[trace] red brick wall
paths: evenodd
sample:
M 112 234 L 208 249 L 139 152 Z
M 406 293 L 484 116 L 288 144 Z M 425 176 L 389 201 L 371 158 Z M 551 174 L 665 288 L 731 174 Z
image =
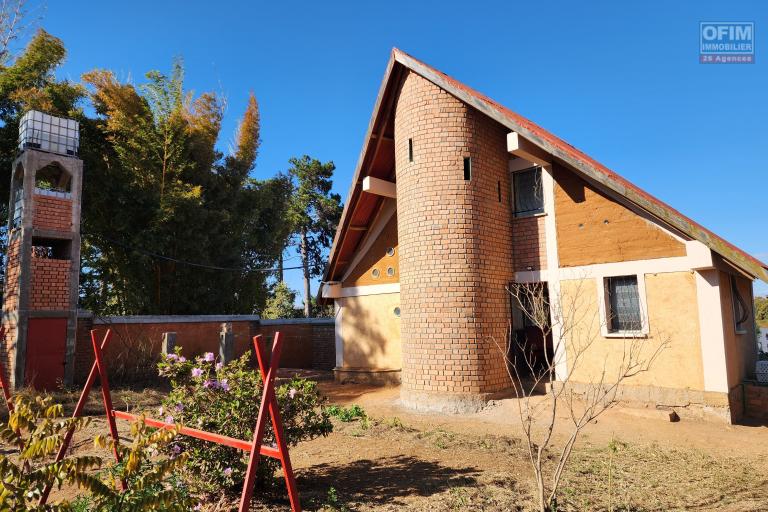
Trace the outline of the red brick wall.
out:
M 182 347 L 182 353 L 188 357 L 210 352 L 218 355 L 221 323 L 217 321 L 187 322 L 123 323 L 117 319 L 109 324 L 93 324 L 92 318 L 79 318 L 76 345 L 75 372 L 75 382 L 83 383 L 93 362 L 93 353 L 90 330 L 97 329 L 100 341 L 108 327 L 113 330 L 113 336 L 105 357 L 112 373 L 118 374 L 121 381 L 152 379 L 156 377 L 155 364 L 161 351 L 162 332 L 177 332 L 176 345 Z M 235 358 L 251 350 L 253 335 L 263 334 L 266 343 L 271 344 L 274 332 L 279 330 L 285 336 L 280 367 L 331 370 L 335 363 L 335 334 L 333 324 L 285 324 L 259 325 L 258 321 L 231 321 L 235 340 Z
M 768 420 L 768 385 L 764 385 L 744 383 L 744 393 L 745 415 L 750 417 L 764 420 Z
M 70 260 L 58 259 L 40 258 L 32 256 L 31 261 L 30 309 L 39 310 L 64 310 L 69 309 L 69 280 Z
M 40 229 L 62 231 L 70 231 L 72 224 L 72 203 L 71 199 L 67 199 L 47 196 L 39 194 L 34 194 L 34 209 L 33 228 Z
M 536 216 L 530 217 L 517 218 L 513 220 L 512 236 L 514 247 L 514 265 L 516 271 L 537 270 L 542 270 L 547 268 L 546 261 L 546 256 L 545 216 Z
M 503 345 L 509 316 L 509 301 L 505 287 L 512 279 L 512 232 L 509 194 L 508 155 L 506 149 L 506 129 L 414 73 L 409 73 L 404 80 L 395 111 L 395 137 L 400 265 L 403 359 L 402 381 L 404 393 L 476 394 L 497 391 L 510 386 L 503 357 L 493 340 Z M 472 179 L 464 181 L 463 157 L 472 157 Z M 408 138 L 413 138 L 414 162 L 408 160 Z M 501 202 L 498 197 L 499 187 L 502 192 Z
M 131 368 L 138 359 L 143 366 L 149 366 L 144 377 L 154 375 L 154 364 L 161 351 L 162 332 L 177 332 L 176 345 L 181 347 L 184 355 L 191 357 L 208 352 L 219 353 L 219 333 L 221 329 L 221 322 L 182 322 L 160 323 L 114 323 L 92 325 L 88 319 L 81 318 L 78 322 L 78 336 L 76 342 L 75 379 L 80 382 L 85 379 L 93 361 L 93 352 L 89 329 L 96 329 L 102 338 L 107 329 L 112 329 L 113 336 L 105 356 L 111 369 L 118 371 L 122 368 Z M 252 333 L 251 322 L 233 322 L 233 330 L 235 337 L 235 357 L 242 355 L 249 346 Z

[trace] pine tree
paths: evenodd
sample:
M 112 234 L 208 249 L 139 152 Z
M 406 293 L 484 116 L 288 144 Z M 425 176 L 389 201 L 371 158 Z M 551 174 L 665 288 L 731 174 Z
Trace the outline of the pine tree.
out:
M 311 305 L 311 279 L 323 273 L 325 250 L 330 247 L 342 210 L 341 199 L 339 195 L 331 192 L 333 172 L 336 168 L 332 161 L 324 163 L 305 155 L 300 158 L 290 158 L 291 167 L 288 172 L 294 184 L 287 217 L 293 242 L 298 248 L 301 256 L 303 277 L 304 315 L 308 317 L 312 316 Z

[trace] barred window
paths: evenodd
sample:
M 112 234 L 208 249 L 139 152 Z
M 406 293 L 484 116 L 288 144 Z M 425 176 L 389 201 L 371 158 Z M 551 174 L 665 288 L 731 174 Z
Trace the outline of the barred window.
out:
M 609 277 L 605 279 L 607 299 L 607 318 L 610 333 L 640 331 L 642 327 L 641 310 L 638 284 L 636 275 Z
M 544 209 L 541 167 L 535 167 L 521 171 L 517 171 L 513 173 L 514 213 L 514 217 L 523 217 L 543 213 Z

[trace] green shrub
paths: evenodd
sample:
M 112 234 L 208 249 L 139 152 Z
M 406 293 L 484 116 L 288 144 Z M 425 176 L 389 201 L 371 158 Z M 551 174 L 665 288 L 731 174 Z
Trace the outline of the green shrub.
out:
M 87 471 L 100 465 L 101 459 L 97 457 L 86 456 L 76 457 L 66 457 L 58 463 L 53 462 L 53 456 L 58 450 L 68 429 L 80 430 L 88 423 L 87 419 L 64 418 L 62 405 L 52 403 L 52 398 L 39 396 L 31 397 L 20 395 L 14 401 L 14 411 L 10 414 L 7 422 L 0 424 L 0 439 L 13 446 L 24 447 L 14 451 L 10 450 L 0 454 L 0 511 L 70 511 L 70 506 L 66 502 L 38 507 L 37 503 L 46 485 L 78 484 L 88 477 Z
M 227 365 L 217 363 L 212 353 L 190 360 L 183 357 L 178 347 L 176 353 L 166 356 L 158 365 L 160 375 L 169 378 L 172 389 L 161 407 L 160 414 L 167 421 L 178 422 L 188 426 L 244 440 L 251 440 L 257 420 L 263 384 L 259 372 L 252 367 L 247 354 Z M 185 454 L 190 482 L 196 492 L 216 494 L 223 490 L 232 494 L 240 493 L 249 454 L 239 450 L 183 436 L 170 444 L 168 454 Z M 321 406 L 322 400 L 314 382 L 303 379 L 295 378 L 275 389 L 288 445 L 292 446 L 302 441 L 329 434 L 333 428 L 328 415 Z M 280 463 L 274 459 L 262 457 L 259 464 L 256 485 L 261 488 L 273 483 L 273 476 Z M 274 444 L 274 434 L 268 421 L 263 443 L 268 446 Z

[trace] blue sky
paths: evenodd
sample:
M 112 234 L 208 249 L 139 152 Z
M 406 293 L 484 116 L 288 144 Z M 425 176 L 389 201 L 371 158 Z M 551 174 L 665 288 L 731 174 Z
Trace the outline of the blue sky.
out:
M 288 157 L 304 154 L 336 162 L 335 190 L 345 197 L 391 47 L 396 46 L 477 89 L 541 125 L 732 242 L 764 260 L 768 260 L 766 158 L 762 156 L 768 136 L 768 35 L 768 3 L 723 1 L 568 2 L 394 1 L 383 2 L 144 1 L 117 2 L 48 0 L 46 9 L 38 9 L 43 27 L 64 40 L 70 55 L 58 75 L 77 80 L 82 73 L 95 67 L 113 69 L 119 77 L 140 82 L 148 69 L 168 70 L 175 55 L 185 58 L 188 87 L 198 92 L 212 90 L 226 95 L 228 107 L 223 128 L 223 146 L 231 139 L 250 90 L 260 100 L 263 140 L 255 174 L 262 179 L 286 168 Z M 700 21 L 754 21 L 757 63 L 749 65 L 703 65 L 698 63 Z M 289 285 L 300 290 L 300 277 L 297 271 L 289 273 Z M 768 293 L 768 285 L 758 284 L 757 292 Z

